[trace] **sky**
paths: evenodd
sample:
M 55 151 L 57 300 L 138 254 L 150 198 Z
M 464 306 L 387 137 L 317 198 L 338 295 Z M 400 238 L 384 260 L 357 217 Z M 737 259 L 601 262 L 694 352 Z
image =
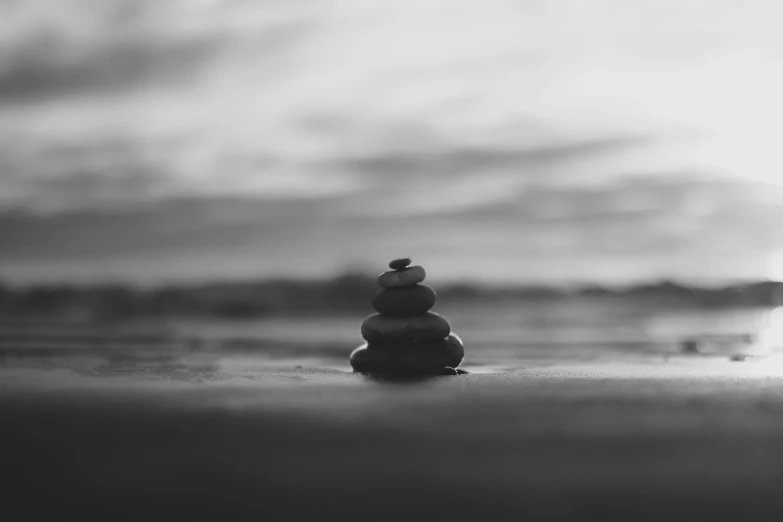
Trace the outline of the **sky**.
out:
M 390 258 L 409 254 L 437 280 L 530 283 L 596 282 L 614 284 L 661 279 L 695 281 L 783 278 L 783 159 L 776 142 L 783 133 L 783 3 L 757 0 L 543 0 L 539 1 L 209 0 L 0 0 L 0 281 L 129 281 L 145 283 L 226 278 L 325 277 L 353 270 L 380 272 Z

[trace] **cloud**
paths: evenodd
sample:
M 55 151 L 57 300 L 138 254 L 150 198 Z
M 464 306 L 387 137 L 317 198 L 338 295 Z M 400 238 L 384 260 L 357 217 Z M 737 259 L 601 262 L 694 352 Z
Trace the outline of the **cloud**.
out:
M 126 205 L 178 196 L 201 197 L 248 195 L 261 198 L 298 197 L 310 199 L 359 192 L 363 194 L 344 209 L 354 213 L 436 213 L 508 199 L 527 185 L 573 182 L 579 178 L 578 172 L 590 160 L 607 158 L 648 145 L 653 138 L 632 136 L 601 138 L 511 149 L 483 147 L 446 148 L 436 143 L 426 143 L 418 148 L 388 149 L 375 154 L 351 155 L 307 161 L 227 148 L 215 149 L 177 139 L 162 140 L 146 143 L 131 136 L 106 136 L 88 140 L 46 140 L 29 135 L 0 146 L 0 204 L 46 211 Z
M 29 3 L 6 3 L 4 14 L 12 30 L 1 40 L 0 65 L 0 104 L 36 103 L 58 98 L 102 95 L 121 95 L 151 88 L 187 88 L 188 84 L 205 80 L 226 56 L 226 52 L 251 43 L 257 55 L 270 53 L 291 42 L 302 29 L 302 21 L 294 16 L 279 16 L 265 20 L 257 16 L 240 18 L 249 5 L 243 2 L 204 2 L 177 0 L 163 4 L 146 0 L 64 0 L 53 6 L 49 2 L 33 0 Z M 260 12 L 274 8 L 274 4 L 267 2 Z
M 48 141 L 40 139 L 17 137 L 0 145 L 0 206 L 51 212 L 82 208 L 96 208 L 137 203 L 182 190 L 173 174 L 165 168 L 166 143 L 159 143 L 157 147 L 142 148 L 133 140 L 110 137 L 88 141 Z
M 704 278 L 763 277 L 766 255 L 783 245 L 783 234 L 776 225 L 783 219 L 783 194 L 779 190 L 762 205 L 756 194 L 776 190 L 767 186 L 733 182 L 706 182 L 684 175 L 679 183 L 650 176 L 628 183 L 589 188 L 536 187 L 500 203 L 427 216 L 412 214 L 354 216 L 343 211 L 359 194 L 351 194 L 316 200 L 211 199 L 170 201 L 135 209 L 80 212 L 49 216 L 17 212 L 0 216 L 0 274 L 20 280 L 28 278 L 128 278 L 146 281 L 170 278 L 251 277 L 275 275 L 322 276 L 353 267 L 366 268 L 400 252 L 410 253 L 444 279 L 473 279 L 533 282 L 590 281 L 616 282 L 663 277 L 694 279 Z
M 0 209 L 5 209 L 0 252 L 4 273 L 22 275 L 133 275 L 138 277 L 289 272 L 315 274 L 398 254 L 401 248 L 421 254 L 449 277 L 507 274 L 515 278 L 551 278 L 578 275 L 622 278 L 647 274 L 700 273 L 693 260 L 717 251 L 715 273 L 749 270 L 755 256 L 777 246 L 779 239 L 771 223 L 780 216 L 770 190 L 752 191 L 753 184 L 692 181 L 691 173 L 722 172 L 779 182 L 780 160 L 774 137 L 781 134 L 783 75 L 779 74 L 781 8 L 766 2 L 624 2 L 612 1 L 449 2 L 422 0 L 414 5 L 377 0 L 61 0 L 0 2 Z M 677 253 L 670 262 L 660 252 Z
M 7 4 L 3 13 L 10 30 L 0 35 L 0 134 L 8 138 L 35 137 L 44 146 L 61 141 L 91 143 L 109 136 L 133 142 L 141 156 L 156 156 L 163 142 L 168 148 L 159 176 L 178 179 L 184 193 L 225 186 L 226 158 L 272 158 L 276 169 L 255 169 L 252 159 L 236 168 L 248 174 L 231 177 L 238 191 L 306 192 L 314 171 L 330 161 L 356 162 L 358 168 L 395 170 L 395 163 L 444 169 L 529 162 L 513 154 L 574 154 L 574 160 L 594 156 L 588 150 L 568 152 L 558 149 L 581 143 L 592 148 L 607 136 L 656 136 L 655 144 L 697 134 L 705 138 L 742 127 L 745 138 L 725 140 L 719 150 L 736 171 L 756 170 L 759 164 L 775 164 L 769 152 L 762 163 L 748 142 L 759 142 L 743 130 L 760 124 L 759 104 L 775 105 L 778 80 L 756 50 L 768 50 L 775 37 L 769 9 L 752 2 L 739 13 L 727 4 L 718 9 L 680 2 L 644 2 L 631 8 L 616 2 L 489 2 L 479 5 L 422 0 L 415 8 L 386 2 L 232 1 L 35 0 Z M 639 143 L 611 161 L 588 159 L 578 175 L 548 171 L 545 176 L 579 180 L 642 170 L 694 167 L 717 149 L 649 151 L 653 143 Z M 749 107 L 736 101 L 750 90 L 736 81 L 738 67 L 753 87 L 753 110 L 721 119 L 727 107 Z M 15 165 L 12 176 L 29 176 L 39 167 L 34 162 Z M 349 191 L 350 176 L 335 171 L 329 174 Z
M 29 42 L 0 65 L 0 102 L 5 103 L 30 103 L 62 96 L 88 96 L 133 90 L 152 84 L 169 84 L 182 86 L 195 80 L 201 66 L 216 49 L 218 42 L 203 41 L 162 43 L 137 41 L 100 43 L 100 47 L 73 49 L 65 56 L 58 56 L 61 43 L 54 37 L 41 36 L 39 41 Z
M 552 142 L 547 145 L 503 149 L 486 147 L 440 148 L 435 146 L 412 150 L 401 150 L 357 157 L 338 158 L 332 170 L 353 172 L 364 181 L 365 195 L 351 204 L 347 209 L 360 214 L 420 215 L 458 212 L 467 208 L 485 206 L 516 199 L 520 192 L 530 186 L 562 184 L 566 180 L 572 184 L 579 179 L 579 171 L 588 160 L 615 156 L 619 153 L 644 146 L 653 140 L 647 137 L 627 136 L 568 142 Z M 596 179 L 583 180 L 593 185 Z
M 442 150 L 396 153 L 366 157 L 340 159 L 341 163 L 348 168 L 373 175 L 403 174 L 409 172 L 441 175 L 467 171 L 473 173 L 477 170 L 487 169 L 523 167 L 531 165 L 536 166 L 553 162 L 558 162 L 609 153 L 646 143 L 651 138 L 632 136 L 600 138 L 569 143 L 552 143 L 546 146 L 513 149 L 461 148 Z

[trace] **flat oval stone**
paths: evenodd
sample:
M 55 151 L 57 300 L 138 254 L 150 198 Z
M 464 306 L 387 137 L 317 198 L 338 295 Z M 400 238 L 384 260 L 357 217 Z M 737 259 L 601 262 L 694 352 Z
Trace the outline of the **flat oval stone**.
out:
M 394 317 L 410 317 L 423 314 L 428 311 L 435 305 L 437 298 L 435 291 L 428 286 L 417 284 L 417 285 L 395 288 L 384 289 L 380 290 L 372 301 L 372 305 L 379 314 Z
M 387 265 L 392 269 L 396 270 L 403 269 L 412 263 L 412 259 L 409 257 L 401 257 L 393 260 Z
M 447 320 L 434 312 L 427 312 L 424 314 L 408 318 L 391 317 L 378 314 L 371 315 L 364 320 L 361 327 L 361 335 L 365 340 L 382 342 L 389 341 L 436 340 L 445 338 L 449 334 L 451 329 Z
M 365 343 L 352 352 L 350 359 L 350 363 L 355 372 L 387 374 L 440 374 L 447 368 L 454 368 L 459 365 L 464 357 L 464 348 L 460 339 L 453 333 L 444 339 L 437 341 L 391 343 Z
M 385 288 L 395 288 L 415 285 L 425 280 L 426 273 L 422 266 L 415 265 L 407 268 L 385 272 L 378 276 L 377 281 L 378 286 Z

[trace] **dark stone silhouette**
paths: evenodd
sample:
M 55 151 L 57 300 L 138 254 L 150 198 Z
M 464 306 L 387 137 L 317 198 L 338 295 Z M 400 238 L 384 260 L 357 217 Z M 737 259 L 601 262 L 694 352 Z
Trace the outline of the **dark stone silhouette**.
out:
M 435 292 L 429 287 L 419 284 L 418 276 L 409 284 L 400 284 L 396 276 L 409 270 L 410 258 L 401 258 L 404 262 L 392 261 L 388 266 L 399 269 L 381 274 L 378 281 L 393 280 L 396 286 L 381 289 L 372 303 L 378 313 L 367 317 L 362 324 L 361 333 L 368 342 L 353 351 L 350 357 L 350 362 L 355 372 L 377 374 L 410 375 L 458 375 L 456 368 L 464 358 L 464 347 L 459 337 L 452 333 L 448 321 L 429 311 L 438 301 Z
M 388 266 L 393 270 L 397 270 L 402 269 L 408 266 L 412 261 L 410 257 L 400 257 L 402 258 L 397 258 L 391 261 Z
M 433 289 L 425 285 L 418 284 L 409 286 L 397 288 L 385 289 L 379 291 L 372 303 L 377 312 L 383 315 L 391 317 L 407 317 L 420 315 L 425 313 L 431 309 L 437 301 L 437 297 Z
M 361 327 L 361 334 L 363 338 L 370 342 L 421 340 L 436 340 L 445 338 L 450 332 L 450 325 L 444 318 L 433 312 L 429 311 L 414 317 L 402 317 L 398 318 L 385 316 L 380 314 L 373 314 L 365 319 Z

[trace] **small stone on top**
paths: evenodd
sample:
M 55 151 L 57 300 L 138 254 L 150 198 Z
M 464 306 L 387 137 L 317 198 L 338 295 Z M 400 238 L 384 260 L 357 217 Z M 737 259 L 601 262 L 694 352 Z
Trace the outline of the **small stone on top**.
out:
M 390 262 L 388 266 L 392 269 L 396 270 L 403 269 L 409 265 L 410 265 L 412 261 L 410 257 L 402 257 L 394 259 Z

